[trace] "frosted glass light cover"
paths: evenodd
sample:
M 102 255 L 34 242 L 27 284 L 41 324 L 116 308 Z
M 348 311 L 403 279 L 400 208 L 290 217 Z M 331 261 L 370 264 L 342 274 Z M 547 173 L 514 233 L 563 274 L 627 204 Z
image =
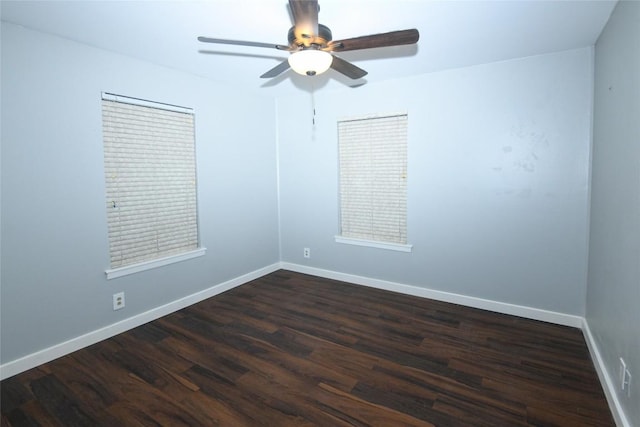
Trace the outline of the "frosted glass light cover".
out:
M 298 74 L 311 76 L 323 73 L 328 70 L 331 65 L 333 58 L 330 53 L 313 49 L 309 49 L 307 50 L 302 50 L 291 54 L 288 60 L 290 66 Z

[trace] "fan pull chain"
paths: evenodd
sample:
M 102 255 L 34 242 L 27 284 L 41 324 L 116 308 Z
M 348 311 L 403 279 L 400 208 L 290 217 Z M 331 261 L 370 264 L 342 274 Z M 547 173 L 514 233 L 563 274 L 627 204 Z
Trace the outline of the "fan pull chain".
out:
M 311 105 L 312 119 L 311 138 L 312 142 L 316 142 L 316 116 L 315 95 L 315 88 L 312 82 L 311 85 Z
M 316 107 L 315 109 L 315 89 L 313 85 L 313 83 L 311 83 L 311 97 L 312 117 L 312 124 L 315 128 Z

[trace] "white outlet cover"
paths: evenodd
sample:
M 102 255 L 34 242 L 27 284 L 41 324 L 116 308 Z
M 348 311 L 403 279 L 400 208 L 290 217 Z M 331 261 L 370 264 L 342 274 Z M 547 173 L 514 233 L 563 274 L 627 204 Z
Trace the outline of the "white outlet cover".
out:
M 627 392 L 626 393 L 627 397 L 631 397 L 631 383 L 632 377 L 630 372 L 629 369 L 625 368 L 623 372 L 623 376 L 621 386 L 622 390 Z
M 124 291 L 113 295 L 113 310 L 119 310 L 125 307 Z
M 626 363 L 625 362 L 623 358 L 619 358 L 619 364 L 620 362 L 619 369 L 619 373 L 620 389 L 623 390 L 625 389 L 625 382 L 627 371 Z

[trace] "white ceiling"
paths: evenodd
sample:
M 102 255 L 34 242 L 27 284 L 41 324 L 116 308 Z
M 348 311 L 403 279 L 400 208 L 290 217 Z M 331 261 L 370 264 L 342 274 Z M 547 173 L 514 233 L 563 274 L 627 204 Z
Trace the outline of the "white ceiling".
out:
M 205 77 L 227 84 L 238 84 L 269 93 L 285 93 L 290 90 L 306 90 L 364 83 L 345 78 L 332 70 L 324 75 L 313 77 L 297 76 L 291 70 L 272 80 L 259 79 L 260 75 L 286 58 L 288 53 L 264 48 L 207 44 L 196 41 L 198 36 L 287 44 L 287 32 L 291 24 L 286 0 L 130 1 L 1 1 L 2 20 Z M 595 1 L 539 0 L 466 1 L 388 0 L 320 0 L 319 22 L 331 28 L 334 40 L 416 27 L 421 33 L 418 45 L 345 52 L 341 56 L 369 72 L 364 81 L 373 82 L 465 66 L 590 46 L 594 44 L 615 6 L 615 0 Z

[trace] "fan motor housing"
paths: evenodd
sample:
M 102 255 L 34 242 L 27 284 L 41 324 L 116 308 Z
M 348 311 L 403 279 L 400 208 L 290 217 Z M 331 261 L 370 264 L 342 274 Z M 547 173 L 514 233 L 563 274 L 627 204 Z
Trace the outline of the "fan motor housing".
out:
M 291 27 L 288 32 L 288 41 L 290 46 L 299 46 L 297 47 L 307 48 L 312 46 L 316 46 L 320 48 L 325 47 L 328 42 L 332 40 L 332 35 L 331 30 L 326 26 L 318 23 L 318 34 L 314 36 L 303 35 L 302 38 L 296 38 L 295 31 L 295 26 Z

